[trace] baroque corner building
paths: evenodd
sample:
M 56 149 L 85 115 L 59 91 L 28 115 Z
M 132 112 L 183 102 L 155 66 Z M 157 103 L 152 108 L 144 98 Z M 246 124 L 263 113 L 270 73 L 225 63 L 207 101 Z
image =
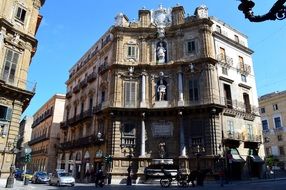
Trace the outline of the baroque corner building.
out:
M 115 23 L 81 58 L 69 71 L 70 75 L 66 83 L 67 87 L 64 121 L 61 125 L 60 151 L 58 158 L 58 168 L 63 168 L 73 173 L 76 178 L 80 180 L 87 178 L 101 167 L 113 177 L 111 183 L 119 183 L 126 179 L 129 172 L 127 169 L 130 165 L 133 178 L 144 179 L 144 170 L 151 164 L 171 162 L 183 171 L 188 172 L 200 168 L 211 169 L 215 172 L 219 171 L 219 167 L 226 167 L 234 178 L 257 176 L 261 175 L 263 162 L 258 162 L 254 159 L 264 155 L 260 147 L 261 141 L 260 137 L 261 133 L 260 122 L 257 109 L 258 103 L 251 54 L 254 52 L 247 47 L 247 37 L 223 22 L 214 17 L 209 17 L 207 6 L 201 6 L 196 9 L 194 15 L 185 17 L 184 7 L 178 6 L 168 9 L 161 6 L 154 10 L 139 9 L 139 21 L 129 21 L 127 16 L 120 12 L 115 18 Z
M 45 0 L 1 0 L 0 5 L 0 124 L 1 128 L 0 141 L 0 169 L 3 175 L 10 172 L 10 166 L 14 165 L 15 153 L 15 144 L 18 136 L 20 119 L 22 113 L 27 107 L 31 99 L 35 95 L 35 90 L 33 85 L 27 81 L 29 67 L 33 56 L 35 54 L 37 46 L 37 41 L 35 36 L 41 21 L 42 17 L 39 13 L 39 9 L 43 6 Z

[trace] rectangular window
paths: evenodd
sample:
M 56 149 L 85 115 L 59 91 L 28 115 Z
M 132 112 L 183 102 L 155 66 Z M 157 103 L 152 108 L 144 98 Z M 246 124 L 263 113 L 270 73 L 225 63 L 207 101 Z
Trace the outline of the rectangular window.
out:
M 283 146 L 279 146 L 279 151 L 280 155 L 284 156 L 285 154 L 284 147 Z
M 228 134 L 232 134 L 233 136 L 234 132 L 234 122 L 231 120 L 227 120 L 227 124 Z
M 247 82 L 247 78 L 246 75 L 242 74 L 241 75 L 241 81 L 243 82 Z
M 251 124 L 247 124 L 246 126 L 248 133 L 249 140 L 254 140 L 253 127 Z
M 282 127 L 281 122 L 281 118 L 279 117 L 275 117 L 274 120 L 275 128 L 279 128 Z
M 278 104 L 273 104 L 273 109 L 274 111 L 278 110 Z
M 237 42 L 239 42 L 239 37 L 236 35 L 234 35 L 234 40 Z
M 227 75 L 228 75 L 228 68 L 224 67 L 222 67 L 222 74 Z
M 12 115 L 12 109 L 5 106 L 0 105 L 0 121 L 11 121 Z
M 262 120 L 262 126 L 263 130 L 268 130 L 268 121 L 266 120 Z
M 13 51 L 9 49 L 7 49 L 4 61 L 4 65 L 5 65 L 2 72 L 2 77 L 6 82 L 10 83 L 14 83 L 16 71 L 18 61 L 19 57 L 19 55 L 18 53 Z
M 18 7 L 17 10 L 16 16 L 15 17 L 22 22 L 26 21 L 25 20 L 26 12 L 26 10 L 20 7 Z
M 101 94 L 101 102 L 102 104 L 105 100 L 105 91 L 102 91 Z
M 224 84 L 224 94 L 225 102 L 228 108 L 232 108 L 232 100 L 231 93 L 231 89 L 230 85 L 226 84 Z
M 198 98 L 199 94 L 199 88 L 198 81 L 194 79 L 195 80 L 190 80 L 189 87 L 189 100 L 192 101 L 198 101 L 199 97 Z
M 216 31 L 220 33 L 222 33 L 221 28 L 219 25 L 216 25 Z
M 251 113 L 251 107 L 250 103 L 249 96 L 247 93 L 243 93 L 243 97 L 245 109 L 246 114 L 247 113 Z
M 128 52 L 127 56 L 130 58 L 136 58 L 136 46 L 134 45 L 128 45 Z
M 192 41 L 188 41 L 187 44 L 187 52 L 190 53 L 195 53 L 196 49 L 195 42 L 193 39 Z
M 220 53 L 220 60 L 224 62 L 226 62 L 226 53 L 224 48 L 220 47 L 220 51 L 219 49 Z
M 265 108 L 263 106 L 261 109 L 260 107 L 260 112 L 263 113 L 265 113 Z
M 136 105 L 136 82 L 125 82 L 124 85 L 124 90 L 125 100 L 124 104 L 125 102 L 125 107 L 135 107 Z

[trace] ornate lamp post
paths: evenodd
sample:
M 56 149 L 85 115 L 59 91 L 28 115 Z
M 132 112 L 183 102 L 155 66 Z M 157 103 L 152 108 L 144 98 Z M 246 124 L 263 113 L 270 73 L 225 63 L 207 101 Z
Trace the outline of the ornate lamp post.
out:
M 196 156 L 197 170 L 198 172 L 200 169 L 200 160 L 199 160 L 203 153 L 205 153 L 205 148 L 199 144 L 197 146 L 193 147 L 193 152 L 195 155 Z
M 27 146 L 27 147 L 24 148 L 25 158 L 24 175 L 26 173 L 27 163 L 31 161 L 31 155 L 32 149 L 31 148 Z M 24 180 L 24 185 L 28 185 L 28 180 L 25 175 Z
M 268 20 L 282 20 L 286 18 L 286 8 L 284 4 L 286 1 L 286 0 L 277 0 L 269 11 L 269 12 L 263 15 L 254 15 L 254 13 L 252 10 L 252 9 L 255 5 L 255 3 L 251 0 L 240 0 L 241 2 L 241 3 L 238 7 L 239 10 L 242 11 L 247 19 L 252 22 L 262 22 Z
M 10 173 L 8 179 L 7 177 L 6 188 L 13 188 L 14 180 L 14 175 L 13 175 L 15 170 L 15 166 L 14 159 L 15 155 L 18 151 L 18 149 L 16 148 L 18 140 L 18 136 L 16 136 L 14 140 L 12 145 L 13 145 L 12 149 L 11 150 L 11 154 L 12 152 L 13 156 L 10 168 Z

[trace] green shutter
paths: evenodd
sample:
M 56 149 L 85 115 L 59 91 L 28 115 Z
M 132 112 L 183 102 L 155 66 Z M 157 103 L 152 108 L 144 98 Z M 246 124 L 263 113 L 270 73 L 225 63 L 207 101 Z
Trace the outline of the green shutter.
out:
M 6 119 L 7 121 L 11 121 L 12 117 L 12 109 L 11 108 L 7 108 L 6 113 Z

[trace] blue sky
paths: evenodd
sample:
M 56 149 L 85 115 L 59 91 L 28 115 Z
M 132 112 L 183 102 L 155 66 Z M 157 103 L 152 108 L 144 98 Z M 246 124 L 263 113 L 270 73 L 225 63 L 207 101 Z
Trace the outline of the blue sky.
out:
M 195 8 L 202 4 L 207 5 L 210 16 L 214 16 L 235 28 L 248 36 L 249 47 L 254 51 L 253 58 L 258 94 L 260 96 L 270 92 L 286 90 L 285 58 L 284 58 L 286 39 L 286 20 L 278 21 L 269 21 L 261 23 L 252 23 L 245 19 L 243 15 L 237 8 L 239 1 L 233 0 L 131 0 L 83 0 L 79 1 L 61 0 L 47 0 L 41 11 L 43 19 L 36 37 L 39 40 L 37 52 L 32 61 L 29 72 L 28 81 L 33 82 L 37 82 L 36 94 L 33 98 L 29 106 L 23 115 L 32 115 L 51 97 L 57 93 L 66 93 L 66 89 L 65 82 L 68 78 L 68 71 L 80 58 L 106 31 L 110 26 L 114 24 L 114 17 L 120 12 L 125 13 L 130 20 L 138 19 L 138 10 L 145 6 L 148 9 L 157 9 L 160 4 L 167 8 L 175 6 L 178 3 L 184 7 L 186 14 L 193 15 Z M 267 1 L 258 1 L 254 9 L 255 14 L 263 14 L 267 12 L 276 0 L 269 0 Z

